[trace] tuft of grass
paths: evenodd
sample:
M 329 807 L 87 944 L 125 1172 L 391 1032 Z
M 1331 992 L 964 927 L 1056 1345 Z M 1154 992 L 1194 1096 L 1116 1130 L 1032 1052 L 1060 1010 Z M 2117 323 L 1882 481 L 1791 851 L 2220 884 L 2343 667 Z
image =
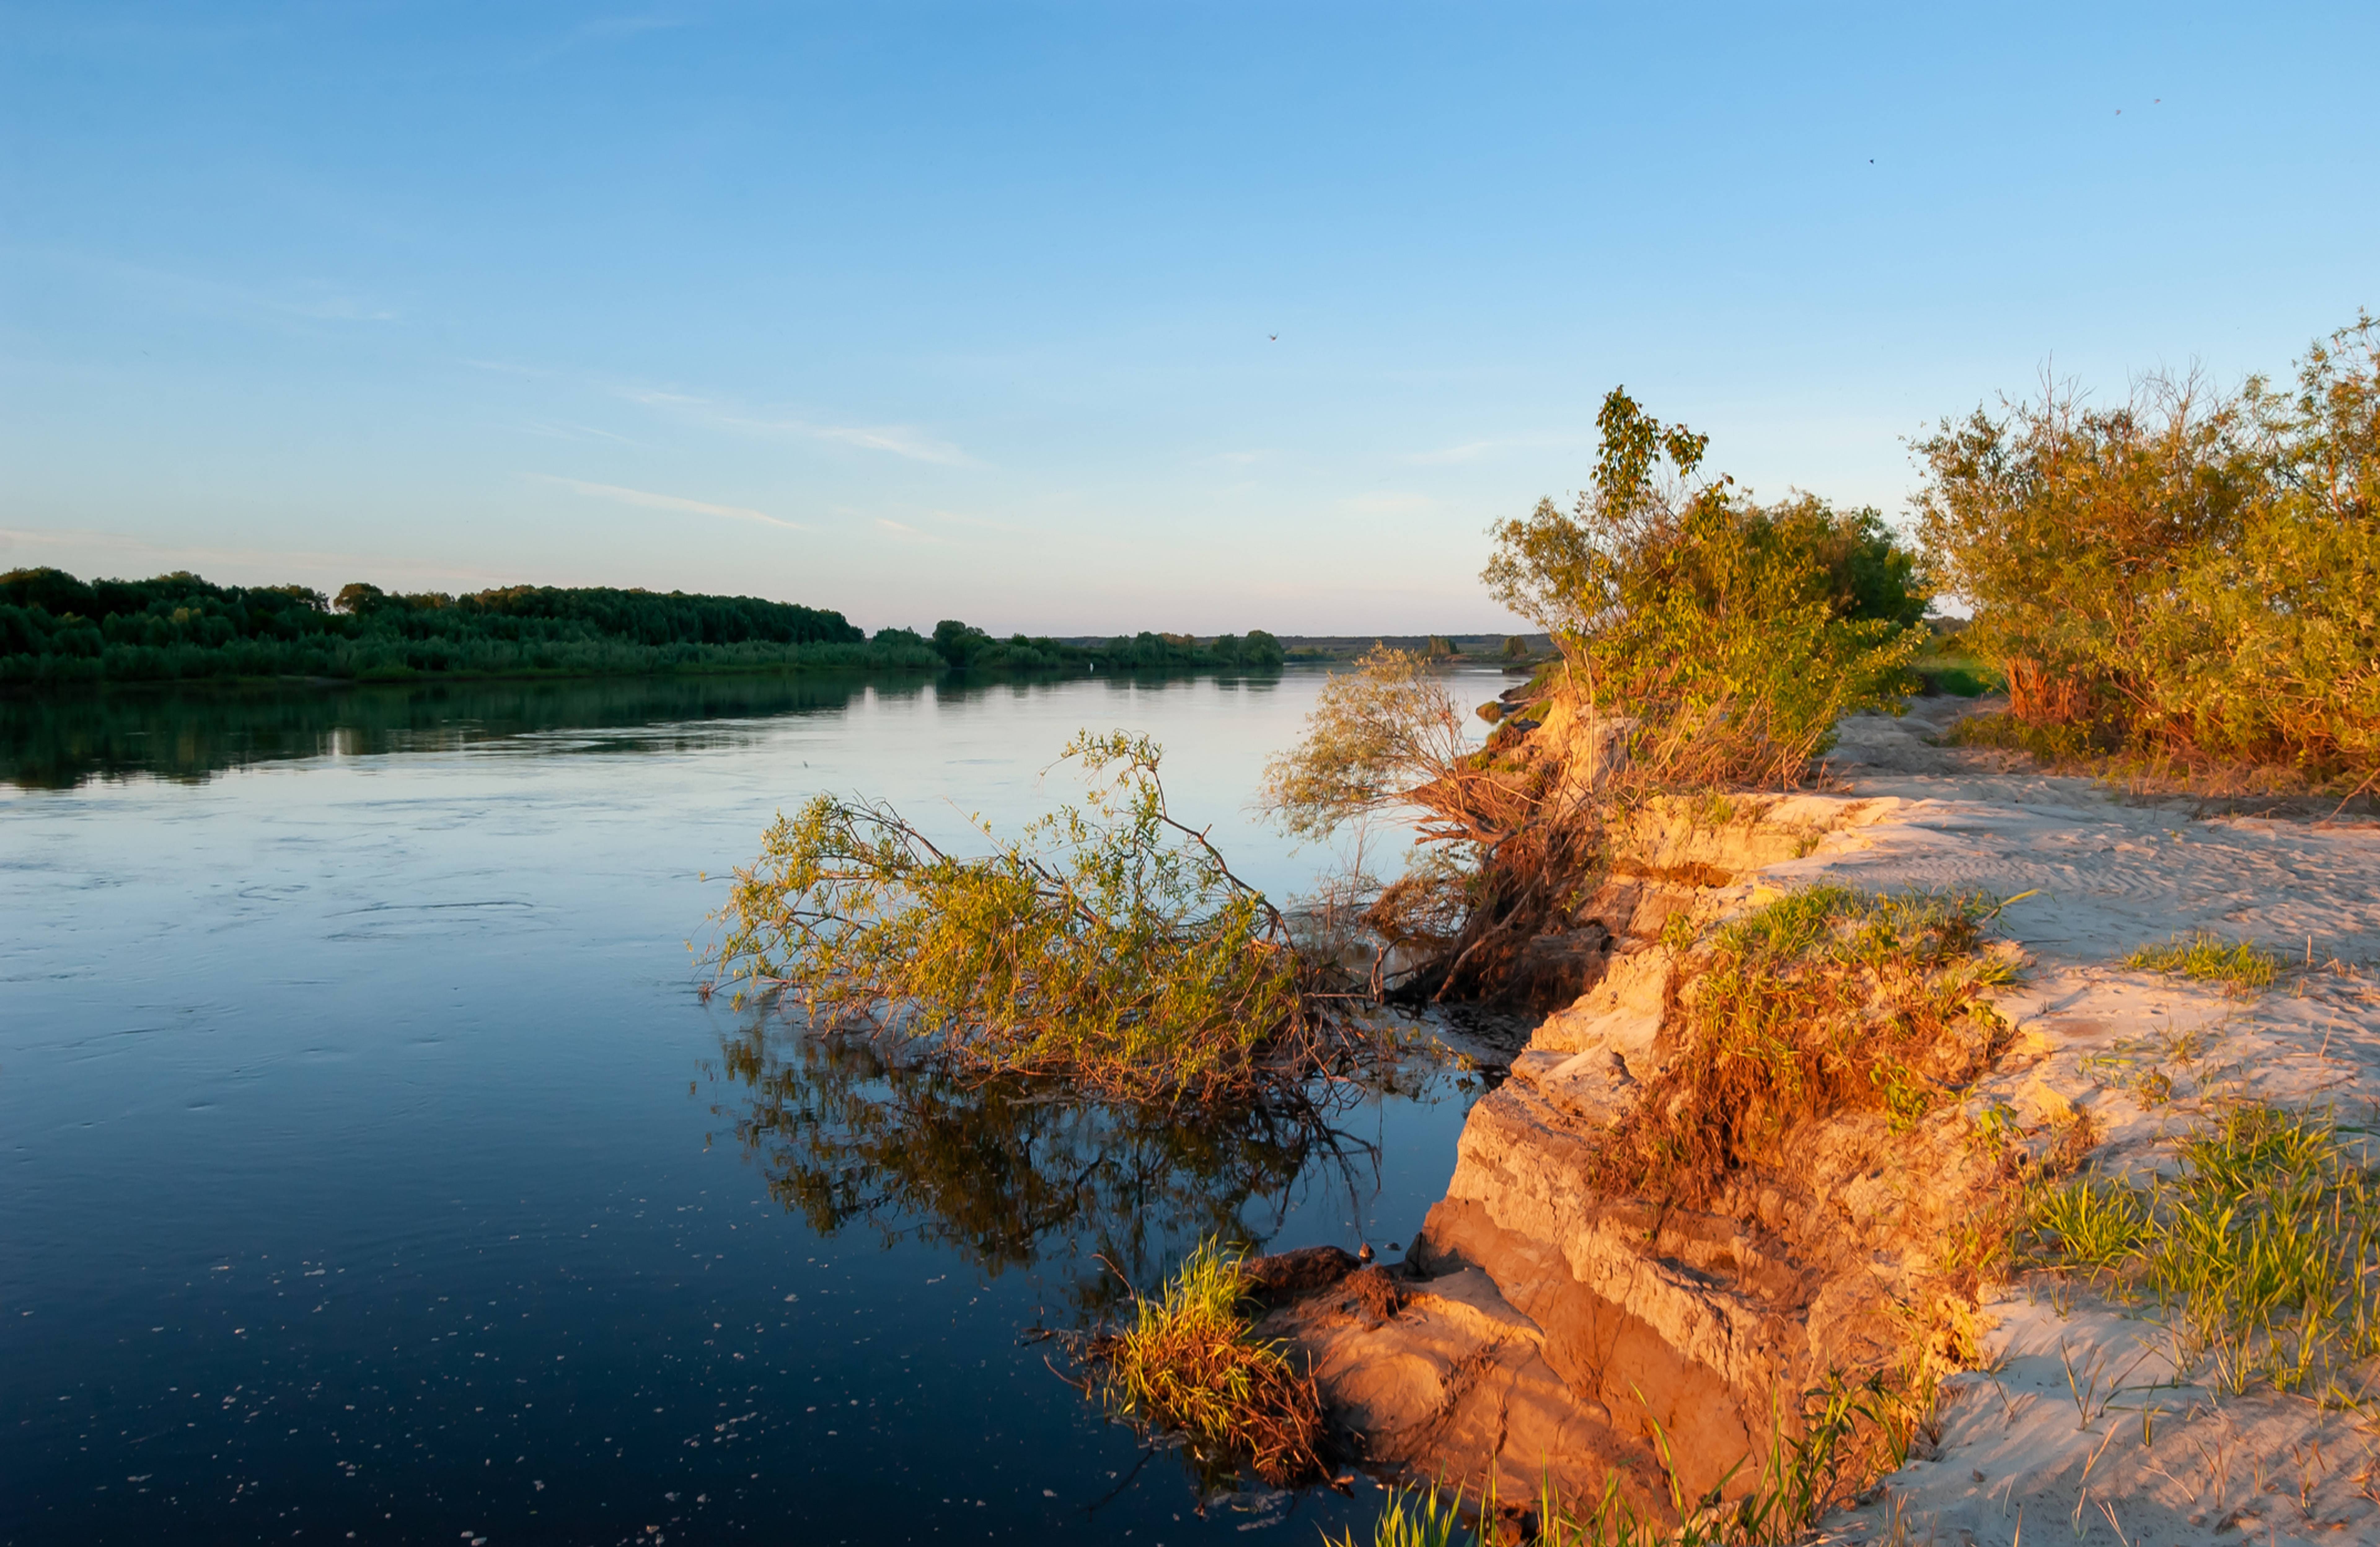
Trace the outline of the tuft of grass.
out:
M 2222 983 L 2233 993 L 2253 993 L 2272 985 L 2283 962 L 2278 954 L 2246 940 L 2228 943 L 2204 932 L 2188 935 L 2178 935 L 2165 944 L 2141 947 L 2129 955 L 2123 963 L 2129 968 L 2170 974 L 2196 981 Z
M 2183 1350 L 2235 1395 L 2262 1381 L 2287 1392 L 2327 1383 L 2380 1354 L 2380 1176 L 2367 1146 L 2326 1116 L 2246 1103 L 2228 1110 L 2213 1128 L 2181 1144 L 2175 1175 L 2156 1175 L 2143 1186 L 2082 1174 L 2039 1188 L 2029 1201 L 2018 1261 L 2097 1281 L 2129 1301 L 2152 1301 L 2179 1334 Z
M 1769 1154 L 1797 1126 L 1840 1113 L 1881 1109 L 1895 1132 L 1911 1128 L 1969 1085 L 1997 1056 L 2006 1028 L 1985 1002 L 1988 992 L 2015 976 L 2013 959 L 1990 947 L 1986 929 L 2005 902 L 1981 893 L 1871 895 L 1823 884 L 1789 894 L 1710 932 L 1694 993 L 1682 1006 L 1682 1046 L 1601 1147 L 1605 1182 L 1633 1190 L 1659 1178 L 1671 1197 L 1699 1196 L 1730 1169 Z M 1676 948 L 1690 945 L 1682 931 L 1664 941 Z
M 1179 1432 L 1199 1460 L 1212 1466 L 1245 1462 L 1266 1481 L 1279 1485 L 1320 1472 L 1321 1403 L 1312 1374 L 1296 1370 L 1281 1345 L 1258 1341 L 1240 1309 L 1245 1295 L 1241 1253 L 1210 1238 L 1194 1249 L 1160 1296 L 1138 1297 L 1133 1325 L 1090 1340 L 1087 1349 L 1094 1366 L 1093 1389 L 1116 1417 L 1147 1431 Z

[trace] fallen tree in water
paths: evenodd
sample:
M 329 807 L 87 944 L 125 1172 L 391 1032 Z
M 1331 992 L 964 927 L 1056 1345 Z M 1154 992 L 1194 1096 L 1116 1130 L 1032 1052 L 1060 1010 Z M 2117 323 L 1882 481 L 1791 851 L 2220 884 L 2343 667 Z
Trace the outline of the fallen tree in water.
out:
M 1233 873 L 1206 834 L 1172 815 L 1159 774 L 1161 749 L 1150 739 L 1121 732 L 1077 735 L 1062 751 L 1091 781 L 1083 804 L 1062 806 L 1013 840 L 984 831 L 990 851 L 969 859 L 948 854 L 887 804 L 820 796 L 768 829 L 759 858 L 735 872 L 710 984 L 773 994 L 819 1030 L 894 1039 L 918 1057 L 973 1074 L 1063 1077 L 1098 1096 L 1163 1103 L 1299 1091 L 1311 1076 L 1370 1062 L 1379 1046 L 1342 986 L 1299 956 L 1281 909 Z

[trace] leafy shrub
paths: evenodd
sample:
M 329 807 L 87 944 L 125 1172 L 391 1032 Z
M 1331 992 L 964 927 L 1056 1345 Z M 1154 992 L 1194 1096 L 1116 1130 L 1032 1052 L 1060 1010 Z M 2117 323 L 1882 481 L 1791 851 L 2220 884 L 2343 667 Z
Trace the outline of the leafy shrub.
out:
M 1941 581 L 1974 604 L 1974 640 L 2006 672 L 2016 722 L 2065 732 L 2084 749 L 2146 749 L 2186 759 L 2289 764 L 2313 780 L 2357 780 L 2380 773 L 2380 323 L 2366 315 L 2308 351 L 2289 391 L 2252 377 L 2236 393 L 2217 393 L 2194 377 L 2148 376 L 2120 406 L 2095 409 L 2063 390 L 1944 423 L 1916 448 L 1928 478 L 1917 503 L 1929 559 Z
M 1345 823 L 1390 811 L 1423 811 L 1425 839 L 1485 838 L 1484 820 L 1456 798 L 1456 786 L 1478 749 L 1469 740 L 1463 707 L 1420 653 L 1376 646 L 1352 672 L 1335 674 L 1323 682 L 1297 746 L 1267 761 L 1260 798 L 1294 835 L 1318 840 Z
M 1306 991 L 1283 917 L 1263 895 L 1236 878 L 1203 834 L 1172 817 L 1159 776 L 1160 748 L 1144 737 L 1084 733 L 1063 749 L 1095 782 L 1083 807 L 1066 806 L 978 859 L 949 856 L 887 806 L 820 796 L 768 829 L 759 859 L 735 872 L 715 959 L 720 979 L 775 993 L 823 1031 L 857 1030 L 904 1039 L 922 1054 L 976 1072 L 1063 1076 L 1102 1095 L 1160 1102 L 1258 1091 L 1275 1079 L 1301 1078 L 1331 1052 L 1357 1045 L 1352 1030 Z
M 1930 600 L 1909 553 L 1898 546 L 1874 509 L 1842 512 L 1806 493 L 1764 507 L 1725 478 L 1697 481 L 1708 438 L 1654 420 L 1617 388 L 1600 410 L 1601 448 L 1591 485 L 1569 512 L 1542 500 L 1531 516 L 1495 527 L 1497 549 L 1482 577 L 1498 601 L 1551 631 L 1590 717 L 1633 720 L 1632 756 L 1655 759 L 1692 782 L 1788 782 L 1830 744 L 1837 720 L 1860 709 L 1892 708 L 1916 685 L 1907 665 L 1927 636 L 1917 625 Z
M 1590 489 L 1568 513 L 1544 500 L 1528 518 L 1501 523 L 1484 579 L 1500 601 L 1546 628 L 1560 652 L 1522 691 L 1525 713 L 1500 703 L 1485 747 L 1467 740 L 1468 716 L 1419 654 L 1376 649 L 1354 672 L 1327 685 L 1297 746 L 1268 766 L 1265 798 L 1293 831 L 1310 837 L 1390 812 L 1413 822 L 1425 843 L 1445 843 L 1471 867 L 1433 857 L 1386 890 L 1368 920 L 1390 944 L 1422 947 L 1427 957 L 1402 988 L 1439 998 L 1510 986 L 1530 939 L 1571 925 L 1565 910 L 1603 858 L 1605 819 L 1640 796 L 1667 789 L 1795 781 L 1831 743 L 1838 720 L 1860 709 L 1896 709 L 1919 682 L 1908 666 L 1930 634 L 1920 623 L 1930 595 L 1874 510 L 1839 511 L 1809 494 L 1761 506 L 1725 479 L 1695 482 L 1707 439 L 1645 414 L 1621 389 L 1601 408 L 1602 446 Z

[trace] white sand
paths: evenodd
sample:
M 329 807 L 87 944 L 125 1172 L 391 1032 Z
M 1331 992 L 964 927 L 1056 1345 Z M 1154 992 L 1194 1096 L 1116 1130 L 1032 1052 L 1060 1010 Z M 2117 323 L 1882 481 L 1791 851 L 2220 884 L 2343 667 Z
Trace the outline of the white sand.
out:
M 2195 821 L 2190 801 L 2123 805 L 2090 781 L 1994 771 L 1995 756 L 1937 751 L 1918 738 L 1957 706 L 1934 702 L 1911 721 L 1860 720 L 1849 725 L 1837 762 L 1851 794 L 1896 801 L 1879 822 L 1762 876 L 1768 883 L 1828 879 L 1870 888 L 1982 887 L 2004 895 L 2038 888 L 2003 919 L 2034 960 L 2027 981 L 2002 1006 L 2019 1024 L 2022 1054 L 1983 1093 L 2035 1122 L 2073 1104 L 2106 1125 L 2098 1163 L 2121 1170 L 2152 1165 L 2219 1100 L 2240 1097 L 2334 1111 L 2343 1122 L 2380 1121 L 2380 826 L 2231 816 Z M 2010 1286 L 1987 1304 L 1991 1370 L 1952 1382 L 1938 1451 L 1887 1479 L 1874 1503 L 1827 1522 L 1828 1540 L 2012 1543 L 2380 1542 L 2380 1417 L 2258 1389 L 2237 1398 L 2207 1387 L 2204 1370 L 2174 1369 L 2172 1341 L 2147 1311 L 2112 1309 L 2082 1294 L 2052 1305 L 2053 1285 Z M 2117 965 L 2133 948 L 2197 929 L 2279 947 L 2299 964 L 2270 992 L 2247 999 Z

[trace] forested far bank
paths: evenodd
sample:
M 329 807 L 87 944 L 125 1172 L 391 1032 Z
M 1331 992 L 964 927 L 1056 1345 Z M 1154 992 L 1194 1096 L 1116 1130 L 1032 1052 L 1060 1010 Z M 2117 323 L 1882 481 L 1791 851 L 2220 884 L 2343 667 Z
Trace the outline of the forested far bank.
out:
M 1284 650 L 1275 636 L 1261 629 L 1203 640 L 1192 635 L 1145 632 L 1106 640 L 1064 640 L 1015 634 L 1002 640 L 957 620 L 942 620 L 928 643 L 942 662 L 953 668 L 975 670 L 1111 669 L 1182 669 L 1277 670 L 1284 662 Z
M 0 573 L 0 683 L 19 686 L 291 676 L 370 681 L 478 676 L 595 676 L 832 667 L 917 671 L 1274 670 L 1284 659 L 1279 640 L 1262 630 L 1208 639 L 1149 632 L 1101 641 L 1013 636 L 1002 640 L 956 620 L 943 620 L 929 637 L 902 627 L 865 632 L 836 611 L 754 598 L 601 588 L 505 587 L 468 593 L 394 593 L 358 582 L 331 596 L 302 586 L 220 586 L 184 571 L 143 580 L 83 579 L 52 567 Z

